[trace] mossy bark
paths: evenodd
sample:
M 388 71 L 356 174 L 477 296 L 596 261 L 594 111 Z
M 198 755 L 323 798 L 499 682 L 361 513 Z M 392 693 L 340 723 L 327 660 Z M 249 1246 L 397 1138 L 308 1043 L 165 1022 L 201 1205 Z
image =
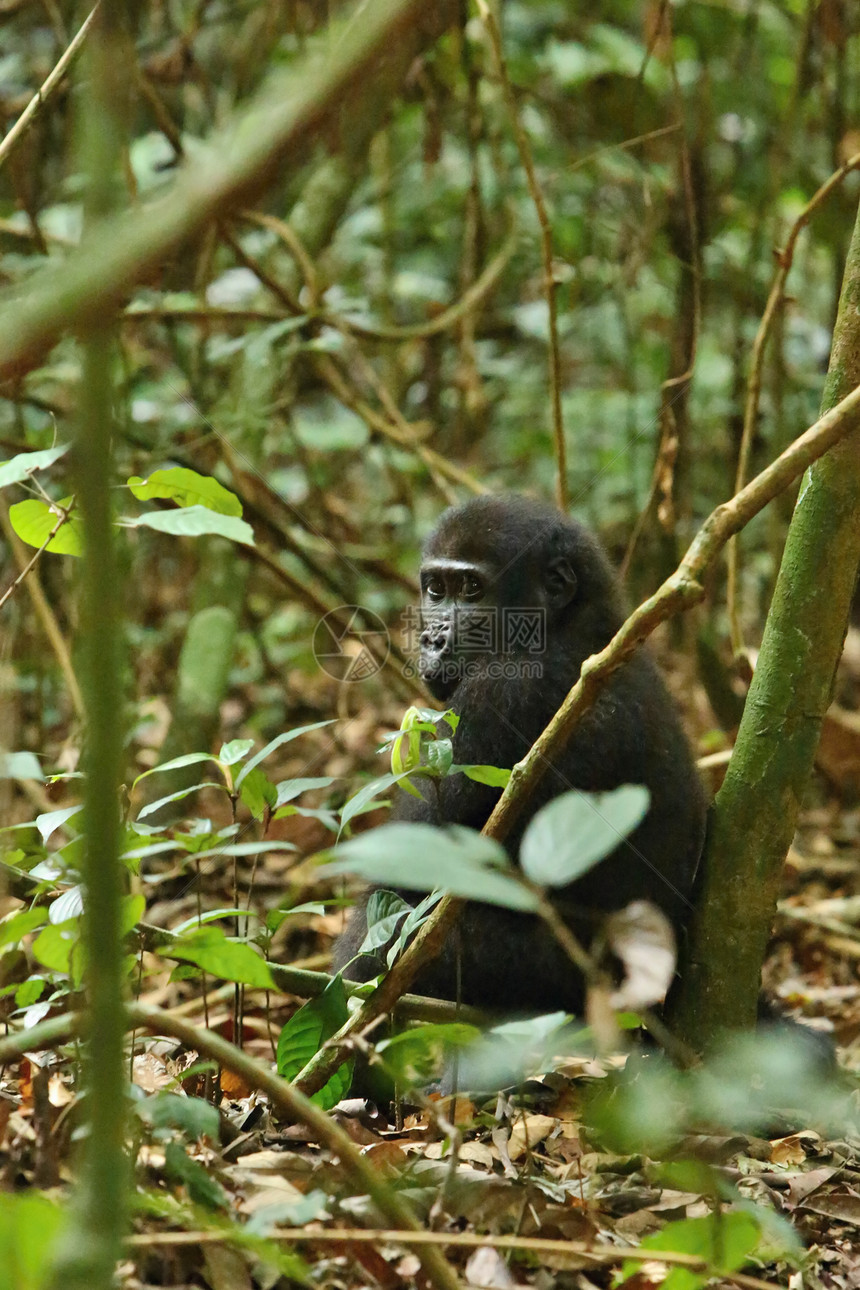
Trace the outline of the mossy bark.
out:
M 804 478 L 793 515 L 759 657 L 728 772 L 715 803 L 703 865 L 704 869 L 694 932 L 672 1017 L 683 1038 L 698 1049 L 708 1049 L 725 1031 L 754 1024 L 763 958 L 770 932 L 784 862 L 814 760 L 822 720 L 829 704 L 860 565 L 860 434 L 856 430 L 813 465 Z M 860 215 L 849 248 L 822 408 L 825 412 L 860 384 Z

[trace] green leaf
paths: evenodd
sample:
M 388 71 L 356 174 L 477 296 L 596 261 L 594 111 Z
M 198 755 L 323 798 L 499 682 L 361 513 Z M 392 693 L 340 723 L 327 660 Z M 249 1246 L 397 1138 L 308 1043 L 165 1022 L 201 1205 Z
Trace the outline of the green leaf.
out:
M 239 790 L 239 797 L 257 821 L 263 819 L 266 809 L 274 810 L 277 800 L 277 789 L 262 769 L 257 767 L 242 778 Z
M 368 783 L 345 804 L 340 814 L 341 828 L 345 827 L 350 821 L 365 810 L 391 786 L 406 779 L 411 772 L 407 771 L 399 774 L 389 773 L 375 779 Z
M 0 488 L 13 484 L 21 482 L 40 470 L 45 469 L 61 458 L 69 450 L 69 445 L 58 445 L 52 448 L 39 451 L 27 452 L 22 453 L 0 464 Z
M 269 967 L 253 948 L 248 944 L 228 938 L 221 929 L 214 927 L 204 927 L 170 944 L 170 956 L 193 963 L 214 976 L 226 980 L 266 989 L 274 989 L 274 984 Z
M 325 866 L 326 874 L 353 873 L 376 885 L 400 887 L 421 891 L 441 890 L 463 897 L 518 910 L 531 911 L 538 907 L 537 897 L 515 878 L 505 850 L 496 842 L 464 827 L 450 826 L 444 829 L 428 825 L 397 822 L 384 825 L 334 848 L 335 862 Z
M 277 1046 L 277 1069 L 282 1078 L 292 1080 L 322 1046 L 348 1019 L 346 992 L 340 974 L 332 979 L 322 995 L 302 1006 L 287 1022 L 280 1033 Z M 354 1062 L 350 1060 L 338 1068 L 326 1084 L 310 1099 L 326 1110 L 330 1109 L 348 1092 L 352 1079 Z
M 549 1066 L 558 1054 L 568 1051 L 563 1032 L 570 1019 L 566 1013 L 558 1012 L 533 1018 L 517 1020 L 492 1028 L 461 1054 L 458 1064 L 458 1085 L 460 1089 L 488 1092 L 522 1082 L 525 1077 Z
M 306 914 L 325 915 L 325 904 L 321 902 L 304 902 L 298 905 L 287 908 L 282 908 L 271 910 L 266 914 L 265 923 L 267 930 L 273 934 L 280 926 L 285 919 L 293 915 Z
M 4 778 L 24 780 L 28 779 L 43 782 L 45 777 L 38 759 L 32 753 L 25 751 L 5 753 L 0 751 L 0 778 Z
M 358 954 L 370 954 L 384 948 L 392 938 L 403 920 L 411 911 L 412 907 L 394 892 L 383 890 L 373 892 L 369 899 L 366 910 L 367 932 L 359 950 Z
M 140 893 L 124 896 L 121 907 L 120 936 L 124 937 L 137 926 L 144 914 L 146 903 L 144 895 Z
M 129 478 L 128 485 L 134 496 L 139 500 L 165 499 L 175 501 L 179 507 L 189 508 L 199 506 L 227 516 L 242 517 L 242 505 L 238 498 L 215 479 L 182 466 L 154 471 L 145 481 L 136 475 Z
M 267 840 L 232 843 L 221 843 L 209 849 L 194 852 L 198 859 L 207 858 L 211 856 L 239 856 L 256 855 L 276 851 L 294 851 L 298 849 L 296 845 L 285 841 L 274 840 Z
M 28 545 L 42 549 L 60 518 L 60 511 L 41 499 L 27 499 L 9 507 L 9 518 L 15 533 Z M 79 556 L 83 555 L 83 528 L 81 515 L 73 511 L 48 544 L 46 549 L 51 552 Z M 73 499 L 68 496 L 56 505 L 63 508 L 70 506 Z
M 338 777 L 314 777 L 300 778 L 282 781 L 277 784 L 277 800 L 276 805 L 279 807 L 291 801 L 305 792 L 326 788 L 335 782 Z
M 45 988 L 46 983 L 43 979 L 37 976 L 32 975 L 15 990 L 15 1003 L 18 1008 L 27 1008 L 37 1001 Z
M 0 1194 L 0 1289 L 5 1290 L 42 1290 L 48 1283 L 56 1243 L 63 1221 L 62 1211 L 44 1196 L 35 1191 L 18 1194 L 6 1192 Z
M 226 1209 L 230 1203 L 226 1192 L 202 1163 L 190 1157 L 179 1142 L 171 1141 L 165 1145 L 165 1167 L 168 1174 L 186 1185 L 192 1200 L 208 1208 L 217 1208 Z
M 164 806 L 172 802 L 181 800 L 204 788 L 213 788 L 226 792 L 226 786 L 222 783 L 204 781 L 169 794 L 149 803 L 138 812 L 137 820 L 142 821 L 148 816 L 155 814 Z
M 46 926 L 35 939 L 32 946 L 33 955 L 39 963 L 51 970 L 72 976 L 72 954 L 78 942 L 79 934 L 79 919 L 70 919 L 65 922 Z
M 748 1212 L 719 1212 L 702 1217 L 687 1219 L 669 1223 L 659 1232 L 641 1241 L 641 1248 L 657 1251 L 662 1250 L 695 1255 L 706 1261 L 709 1271 L 701 1274 L 684 1268 L 672 1268 L 662 1283 L 663 1290 L 689 1290 L 702 1285 L 716 1273 L 723 1274 L 734 1272 L 746 1264 L 759 1239 L 759 1225 Z M 627 1279 L 641 1270 L 641 1261 L 626 1260 L 622 1267 L 622 1278 Z
M 645 787 L 625 784 L 609 793 L 592 794 L 575 790 L 555 798 L 536 815 L 525 831 L 520 852 L 522 870 L 531 881 L 543 887 L 564 886 L 581 876 L 618 847 L 643 819 L 648 809 L 650 795 Z
M 509 782 L 511 774 L 511 770 L 488 765 L 452 765 L 449 773 L 463 772 L 469 779 L 492 787 L 505 788 Z
M 254 743 L 253 739 L 237 739 L 223 744 L 218 754 L 218 760 L 226 765 L 233 765 L 242 760 L 251 749 Z
M 25 936 L 43 925 L 47 922 L 47 910 L 35 907 L 30 909 L 20 910 L 12 915 L 0 921 L 0 947 L 17 944 Z
M 172 929 L 172 935 L 181 936 L 187 931 L 221 919 L 239 917 L 245 919 L 253 918 L 258 920 L 262 917 L 255 912 L 240 908 L 226 907 L 205 912 L 199 915 L 197 913 Z
M 208 753 L 189 753 L 177 757 L 143 772 L 133 781 L 132 790 L 145 778 L 154 774 L 181 768 L 194 764 L 207 761 L 217 763 L 217 758 Z
M 251 758 L 240 773 L 236 781 L 237 787 L 245 776 L 276 749 L 281 746 L 308 732 L 323 728 L 333 723 L 333 720 L 326 720 L 299 727 L 283 733 L 272 740 L 261 750 Z
M 147 527 L 170 535 L 195 537 L 206 535 L 217 535 L 242 544 L 254 546 L 253 530 L 248 523 L 237 517 L 216 512 L 200 504 L 180 509 L 151 512 L 147 512 L 137 517 L 122 516 L 119 521 L 124 528 Z
M 58 925 L 79 919 L 84 910 L 83 888 L 79 883 L 62 892 L 49 908 L 49 922 Z
M 80 813 L 83 809 L 81 804 L 44 813 L 36 817 L 35 823 L 43 841 L 47 843 L 52 834 L 65 823 Z
M 377 1049 L 400 1086 L 413 1087 L 429 1082 L 441 1073 L 453 1049 L 465 1047 L 480 1038 L 480 1029 L 467 1024 L 455 1023 L 425 1025 L 407 1030 L 377 1044 Z
M 206 1136 L 218 1142 L 220 1120 L 217 1108 L 200 1098 L 183 1096 L 167 1091 L 162 1091 L 135 1104 L 135 1110 L 140 1119 L 155 1129 L 175 1128 L 191 1140 Z

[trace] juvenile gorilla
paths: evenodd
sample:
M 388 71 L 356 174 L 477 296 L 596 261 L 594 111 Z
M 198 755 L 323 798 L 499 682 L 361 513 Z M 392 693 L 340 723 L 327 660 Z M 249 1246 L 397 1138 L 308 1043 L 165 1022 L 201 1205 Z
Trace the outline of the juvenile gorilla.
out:
M 527 753 L 578 678 L 584 660 L 605 646 L 624 620 L 620 587 L 603 550 L 589 530 L 549 505 L 512 494 L 480 497 L 445 512 L 427 543 L 421 569 L 422 630 L 419 669 L 432 694 L 462 718 L 453 739 L 454 762 L 511 767 Z M 691 896 L 704 833 L 705 805 L 703 791 L 676 710 L 653 660 L 642 650 L 620 668 L 547 771 L 505 845 L 515 860 L 525 825 L 548 800 L 573 788 L 599 793 L 626 784 L 645 784 L 650 792 L 650 810 L 633 834 L 591 871 L 555 896 L 566 921 L 587 945 L 601 916 L 643 898 L 661 907 L 680 935 L 692 914 Z M 453 999 L 459 996 L 464 1003 L 505 1011 L 581 1010 L 583 978 L 538 918 L 470 902 L 443 953 L 414 982 L 416 992 Z M 500 792 L 457 773 L 437 783 L 424 783 L 421 800 L 399 792 L 393 819 L 484 827 Z M 381 959 L 366 955 L 349 964 L 367 934 L 364 902 L 355 911 L 334 949 L 334 967 L 355 980 L 367 980 L 383 969 Z M 415 904 L 420 897 L 404 891 L 404 898 Z

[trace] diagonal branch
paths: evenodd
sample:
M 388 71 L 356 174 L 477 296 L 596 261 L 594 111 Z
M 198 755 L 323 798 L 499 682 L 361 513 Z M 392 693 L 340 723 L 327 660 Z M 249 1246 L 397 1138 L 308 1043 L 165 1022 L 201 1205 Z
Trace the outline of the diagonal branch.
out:
M 514 767 L 509 782 L 482 832 L 499 840 L 507 835 L 534 789 L 560 749 L 616 671 L 660 623 L 700 602 L 704 598 L 703 575 L 711 568 L 730 539 L 821 456 L 860 425 L 860 386 L 824 415 L 730 501 L 716 508 L 702 525 L 677 570 L 631 614 L 607 646 L 584 663 L 581 676 L 546 729 L 523 760 Z M 294 1081 L 306 1094 L 318 1090 L 350 1053 L 348 1035 L 364 1029 L 381 1013 L 390 1011 L 400 994 L 407 990 L 421 966 L 437 957 L 465 901 L 448 895 L 442 900 L 406 950 L 367 1001 Z
M 275 72 L 246 110 L 224 129 L 213 134 L 200 158 L 183 166 L 169 195 L 139 210 L 104 220 L 61 267 L 50 266 L 34 278 L 24 298 L 6 304 L 0 313 L 0 379 L 11 377 L 35 365 L 69 327 L 110 314 L 129 287 L 157 266 L 175 246 L 194 236 L 212 220 L 247 204 L 249 196 L 266 185 L 279 167 L 296 167 L 337 116 L 361 114 L 363 97 L 377 93 L 380 73 L 400 63 L 390 51 L 414 46 L 419 34 L 426 32 L 425 43 L 442 33 L 456 16 L 458 6 L 450 0 L 427 6 L 419 0 L 367 0 L 357 16 L 326 34 L 326 53 L 309 56 L 293 73 Z

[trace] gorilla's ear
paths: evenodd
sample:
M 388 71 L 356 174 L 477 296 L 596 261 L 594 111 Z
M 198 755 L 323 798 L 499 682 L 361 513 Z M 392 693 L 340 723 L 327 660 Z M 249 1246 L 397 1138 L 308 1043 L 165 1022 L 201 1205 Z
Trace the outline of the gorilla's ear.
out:
M 543 574 L 543 578 L 547 599 L 548 606 L 553 609 L 562 609 L 571 601 L 576 592 L 577 586 L 577 578 L 569 560 L 564 556 L 557 556 L 548 561 Z

